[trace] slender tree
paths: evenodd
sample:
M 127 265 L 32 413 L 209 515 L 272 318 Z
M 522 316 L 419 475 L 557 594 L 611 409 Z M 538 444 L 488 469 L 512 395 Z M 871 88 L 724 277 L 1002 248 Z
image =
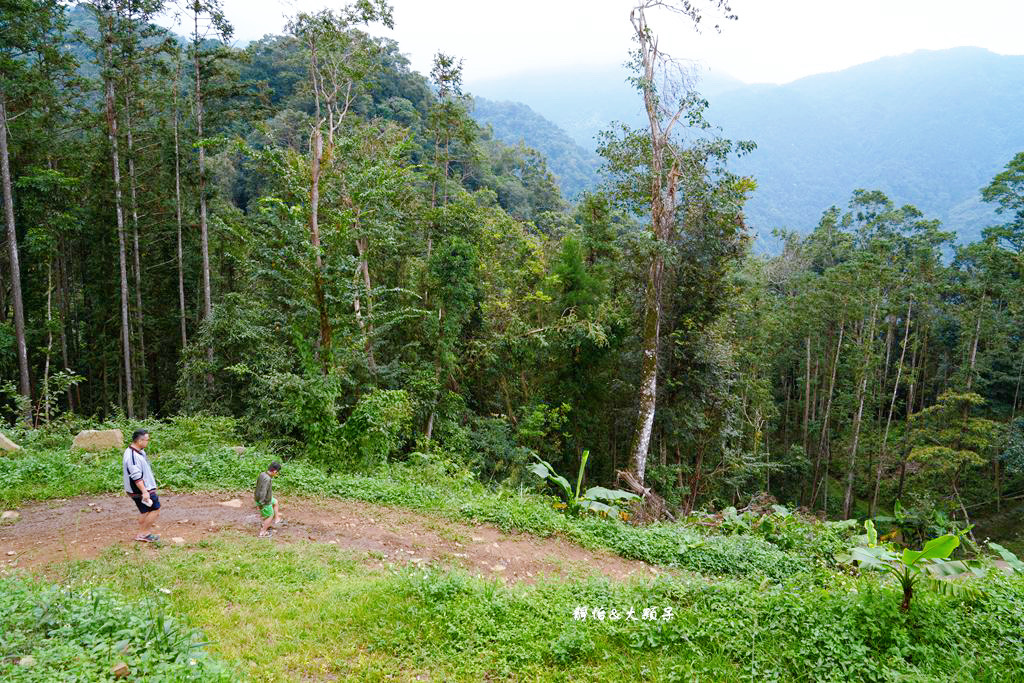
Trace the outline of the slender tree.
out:
M 683 175 L 692 171 L 684 166 L 671 137 L 694 102 L 684 82 L 677 80 L 673 83 L 665 79 L 666 70 L 672 63 L 671 57 L 659 49 L 658 40 L 648 23 L 647 12 L 659 8 L 683 15 L 697 26 L 702 19 L 702 9 L 687 0 L 641 0 L 632 9 L 630 18 L 637 47 L 636 54 L 637 84 L 642 96 L 648 124 L 650 233 L 656 245 L 648 267 L 645 289 L 642 352 L 638 413 L 631 453 L 631 468 L 639 483 L 643 484 L 656 408 L 663 283 L 665 260 L 663 245 L 667 243 L 674 231 L 679 207 L 685 197 L 679 185 Z M 711 0 L 710 7 L 722 11 L 727 19 L 735 19 L 727 0 Z M 681 88 L 684 94 L 675 102 L 671 96 Z

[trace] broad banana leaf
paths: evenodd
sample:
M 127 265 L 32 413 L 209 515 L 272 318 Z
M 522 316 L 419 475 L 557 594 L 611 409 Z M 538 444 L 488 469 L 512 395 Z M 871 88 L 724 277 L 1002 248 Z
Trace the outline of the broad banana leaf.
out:
M 584 494 L 583 498 L 593 500 L 605 500 L 609 501 L 626 500 L 636 500 L 640 498 L 637 494 L 622 490 L 612 490 L 599 486 L 595 486 L 588 489 Z
M 931 540 L 927 542 L 921 551 L 917 551 L 906 549 L 903 551 L 902 558 L 904 564 L 913 567 L 919 560 L 928 559 L 943 559 L 948 558 L 953 551 L 959 546 L 961 540 L 956 536 L 951 534 L 947 534 Z
M 1006 563 L 1015 571 L 1019 573 L 1024 573 L 1024 563 L 1013 553 L 997 543 L 989 542 L 989 547 L 997 552 Z

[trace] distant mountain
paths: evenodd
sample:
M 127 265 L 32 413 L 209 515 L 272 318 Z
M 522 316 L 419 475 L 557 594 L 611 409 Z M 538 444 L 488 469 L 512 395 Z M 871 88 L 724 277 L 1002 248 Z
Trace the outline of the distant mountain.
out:
M 777 226 L 809 231 L 829 204 L 845 204 L 853 188 L 883 189 L 895 202 L 912 204 L 956 230 L 962 242 L 971 241 L 993 220 L 992 209 L 980 201 L 979 192 L 1024 145 L 1024 56 L 1001 56 L 975 47 L 941 51 L 923 51 L 899 57 L 887 58 L 834 73 L 817 75 L 780 86 L 751 86 L 713 97 L 709 116 L 730 137 L 756 140 L 759 149 L 737 165 L 739 171 L 756 176 L 759 188 L 748 209 L 752 221 L 762 235 Z
M 642 103 L 635 88 L 628 82 L 629 74 L 624 67 L 610 67 L 567 69 L 542 72 L 532 72 L 496 79 L 473 82 L 467 87 L 473 94 L 493 100 L 522 102 L 564 130 L 584 148 L 592 149 L 596 148 L 596 135 L 613 121 L 622 121 L 635 124 L 643 120 Z M 723 74 L 702 69 L 695 74 L 699 79 L 701 92 L 708 97 L 745 86 L 742 82 Z
M 509 145 L 525 144 L 541 152 L 547 160 L 548 169 L 555 175 L 564 196 L 574 200 L 582 191 L 594 188 L 599 183 L 598 172 L 602 159 L 591 149 L 582 147 L 563 130 L 524 104 L 516 102 L 496 102 L 478 97 L 474 101 L 473 117 L 479 124 L 491 126 L 497 139 Z
M 748 221 L 767 245 L 772 228 L 784 227 L 804 232 L 811 230 L 825 209 L 834 204 L 844 206 L 855 188 L 883 189 L 897 204 L 911 203 L 958 233 L 961 241 L 972 241 L 993 219 L 991 208 L 980 202 L 979 191 L 1024 145 L 1024 56 L 1002 56 L 975 47 L 922 52 L 880 60 L 834 73 L 816 75 L 783 85 L 743 85 L 724 77 L 706 78 L 701 88 L 712 105 L 706 116 L 730 138 L 755 140 L 759 149 L 733 166 L 737 171 L 755 176 L 759 187 L 748 206 Z M 500 87 L 503 98 L 522 101 L 584 143 L 608 121 L 616 119 L 641 124 L 640 100 L 617 70 L 559 74 L 561 85 L 536 76 L 474 85 L 473 92 L 487 96 Z

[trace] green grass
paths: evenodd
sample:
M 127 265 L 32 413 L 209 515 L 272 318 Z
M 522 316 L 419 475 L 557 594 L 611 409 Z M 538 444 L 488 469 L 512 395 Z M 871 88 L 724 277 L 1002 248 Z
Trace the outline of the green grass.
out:
M 950 680 L 1013 681 L 1024 680 L 1024 581 L 995 576 L 984 580 L 985 596 L 972 602 L 922 591 L 907 614 L 899 613 L 899 590 L 874 575 L 856 578 L 821 570 L 799 574 L 779 582 L 734 578 L 712 581 L 691 577 L 663 577 L 647 583 L 601 580 L 509 586 L 443 568 L 385 565 L 334 546 L 304 542 L 280 546 L 237 534 L 191 547 L 161 547 L 154 555 L 142 549 L 112 551 L 99 559 L 66 566 L 76 585 L 104 585 L 130 598 L 160 598 L 168 610 L 202 626 L 217 657 L 237 664 L 240 671 L 259 682 L 335 676 L 342 680 L 414 680 L 421 675 L 434 680 L 508 680 L 569 681 L 638 680 L 679 681 L 946 681 Z M 576 607 L 583 607 L 642 611 L 644 607 L 673 608 L 674 619 L 635 622 L 573 618 Z

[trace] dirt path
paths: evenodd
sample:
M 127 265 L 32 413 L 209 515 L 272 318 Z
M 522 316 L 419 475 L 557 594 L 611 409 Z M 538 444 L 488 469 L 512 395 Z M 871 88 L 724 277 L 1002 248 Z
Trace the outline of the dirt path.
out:
M 464 524 L 421 513 L 355 501 L 307 499 L 284 499 L 280 513 L 287 523 L 270 540 L 255 539 L 259 519 L 249 494 L 181 494 L 161 493 L 162 511 L 156 530 L 164 544 L 191 544 L 226 530 L 236 530 L 253 534 L 253 542 L 286 544 L 302 540 L 321 542 L 364 553 L 370 564 L 438 562 L 463 567 L 476 574 L 499 577 L 506 581 L 533 581 L 544 576 L 563 577 L 603 575 L 620 580 L 632 576 L 648 578 L 665 571 L 642 562 L 627 560 L 608 552 L 589 550 L 559 538 L 540 538 L 524 534 L 506 534 L 493 526 Z M 125 495 L 104 495 L 33 503 L 20 508 L 20 520 L 0 527 L 0 570 L 14 567 L 42 569 L 48 565 L 73 559 L 94 557 L 109 546 L 130 546 L 136 530 L 136 508 Z M 158 552 L 157 544 L 146 544 L 147 550 Z M 237 507 L 223 504 L 233 500 Z

